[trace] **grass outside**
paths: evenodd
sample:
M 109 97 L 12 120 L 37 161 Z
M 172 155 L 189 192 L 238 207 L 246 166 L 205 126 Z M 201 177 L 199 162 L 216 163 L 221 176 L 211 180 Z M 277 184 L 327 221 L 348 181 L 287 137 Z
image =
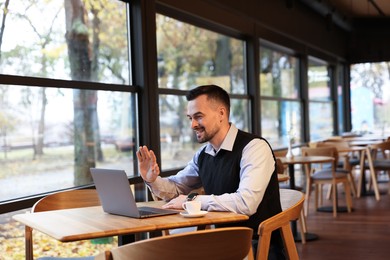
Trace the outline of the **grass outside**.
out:
M 0 179 L 10 177 L 20 176 L 26 174 L 39 176 L 43 172 L 52 172 L 70 169 L 73 169 L 74 157 L 73 147 L 50 147 L 45 149 L 45 154 L 33 160 L 33 153 L 32 149 L 27 149 L 8 151 L 6 158 L 3 152 L 0 153 Z M 38 231 L 34 231 L 33 235 L 34 241 L 33 249 L 35 258 L 46 256 L 74 257 L 89 256 L 96 255 L 117 245 L 117 237 L 105 239 L 109 241 L 99 240 L 90 240 L 67 243 L 61 243 Z M 24 225 L 12 220 L 11 216 L 29 211 L 29 209 L 0 215 L 0 260 L 14 260 L 25 259 L 25 245 L 24 236 L 25 238 Z M 105 146 L 103 151 L 105 158 L 105 163 L 115 162 L 120 160 L 124 157 L 129 157 L 129 153 L 123 153 L 116 151 L 113 146 Z
M 117 237 L 97 240 L 89 240 L 67 243 L 62 243 L 44 234 L 37 231 L 33 231 L 33 240 L 34 242 L 33 247 L 34 259 L 45 256 L 60 257 L 70 257 L 93 256 L 117 246 Z M 0 260 L 20 260 L 25 259 L 25 253 L 24 226 L 18 222 L 11 220 L 4 224 L 0 224 Z M 22 211 L 16 213 L 23 213 Z M 25 213 L 28 210 L 24 210 Z
M 0 180 L 7 177 L 15 177 L 19 176 L 32 175 L 37 177 L 44 172 L 49 172 L 73 170 L 74 156 L 73 146 L 67 147 L 49 147 L 44 150 L 45 154 L 33 160 L 33 153 L 32 149 L 17 150 L 8 152 L 6 159 L 2 152 L 0 152 Z M 112 238 L 106 243 L 96 243 L 96 241 L 83 241 L 68 243 L 62 243 L 34 230 L 33 236 L 34 240 L 34 258 L 46 256 L 76 257 L 96 255 L 101 252 L 117 246 L 117 237 Z M 14 260 L 25 259 L 24 225 L 11 219 L 11 215 L 27 212 L 28 209 L 21 211 L 0 215 L 0 260 Z M 193 147 L 164 147 L 164 151 L 163 155 L 164 161 L 168 164 L 167 168 L 173 167 L 177 165 L 181 166 L 191 158 L 193 154 Z M 131 152 L 117 152 L 113 146 L 108 145 L 103 147 L 104 159 L 104 163 L 111 164 L 130 164 L 131 158 Z

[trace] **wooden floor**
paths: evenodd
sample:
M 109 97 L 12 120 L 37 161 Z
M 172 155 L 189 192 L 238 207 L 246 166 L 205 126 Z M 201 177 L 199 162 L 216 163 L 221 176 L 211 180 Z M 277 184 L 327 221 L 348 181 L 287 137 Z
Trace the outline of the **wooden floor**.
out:
M 298 253 L 301 259 L 313 259 L 317 260 L 322 259 L 332 260 L 361 259 L 367 260 L 390 259 L 390 196 L 387 192 L 388 188 L 388 183 L 383 183 L 379 185 L 383 193 L 379 202 L 375 200 L 375 196 L 367 196 L 359 198 L 353 198 L 353 212 L 349 213 L 338 213 L 338 217 L 334 218 L 331 213 L 323 212 L 316 212 L 314 209 L 314 194 L 310 202 L 309 214 L 307 218 L 307 224 L 308 232 L 319 235 L 319 240 L 309 241 L 303 245 L 299 242 L 297 242 Z M 339 198 L 340 204 L 345 205 L 345 198 L 341 193 Z M 329 201 L 325 201 L 326 204 L 331 205 Z

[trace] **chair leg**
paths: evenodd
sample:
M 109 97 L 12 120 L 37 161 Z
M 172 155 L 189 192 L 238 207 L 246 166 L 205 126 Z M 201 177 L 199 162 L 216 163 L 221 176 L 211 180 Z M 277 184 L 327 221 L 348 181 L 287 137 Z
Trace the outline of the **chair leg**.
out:
M 25 247 L 26 260 L 33 260 L 33 249 L 32 232 L 32 228 L 25 226 Z
M 300 214 L 300 217 L 298 218 L 298 222 L 301 235 L 301 243 L 304 244 L 306 243 L 306 240 L 305 233 L 307 233 L 306 223 L 305 216 L 303 210 L 303 208 Z
M 294 240 L 291 229 L 291 227 L 289 224 L 287 225 L 282 226 L 281 230 L 284 242 L 285 249 L 288 257 L 288 259 L 299 259 L 299 258 Z
M 259 238 L 258 246 L 255 259 L 261 260 L 264 259 L 268 259 L 268 256 L 270 244 L 271 234 L 269 233 L 265 233 L 267 234 L 262 234 Z
M 304 213 L 306 217 L 308 215 L 309 207 L 309 203 L 311 190 L 311 186 L 312 184 L 310 180 L 307 180 L 306 187 L 305 199 L 304 208 Z
M 337 184 L 335 183 L 332 184 L 333 188 L 332 195 L 333 213 L 333 217 L 337 217 Z
M 367 156 L 369 164 L 369 168 L 372 181 L 372 183 L 374 187 L 375 197 L 378 202 L 380 199 L 379 189 L 376 177 L 375 169 L 374 169 L 372 157 L 370 153 L 371 152 L 367 152 Z
M 332 185 L 329 185 L 329 188 L 327 194 L 327 199 L 330 200 L 331 199 L 332 189 Z
M 304 211 L 302 208 L 301 214 L 302 224 L 302 228 L 304 233 L 307 233 L 307 228 L 306 217 L 304 213 Z
M 318 199 L 319 201 L 319 190 L 321 189 L 320 186 L 322 185 L 318 184 L 315 184 L 315 206 L 314 208 L 316 212 L 319 206 Z
M 351 171 L 350 171 L 348 175 L 349 181 L 351 185 L 351 189 L 353 197 L 357 197 L 357 190 L 355 182 L 354 177 Z
M 349 214 L 352 210 L 352 200 L 349 184 L 349 182 L 344 182 L 343 184 L 344 186 L 346 199 L 346 203 L 348 212 Z

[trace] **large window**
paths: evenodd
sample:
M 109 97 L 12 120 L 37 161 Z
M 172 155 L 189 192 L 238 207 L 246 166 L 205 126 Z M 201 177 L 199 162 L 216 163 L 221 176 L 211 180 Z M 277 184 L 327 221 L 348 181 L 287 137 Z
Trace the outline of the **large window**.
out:
M 184 95 L 186 91 L 200 85 L 211 84 L 219 85 L 231 94 L 231 121 L 244 130 L 249 130 L 249 100 L 243 95 L 247 93 L 245 72 L 245 42 L 231 37 L 195 26 L 157 13 L 156 19 L 157 35 L 158 78 L 160 93 L 159 97 L 160 119 L 160 134 L 162 145 L 162 169 L 166 169 L 183 167 L 193 155 L 195 150 L 199 148 L 186 116 L 187 103 Z
M 117 0 L 93 1 L 86 0 L 72 1 L 59 1 L 55 0 L 37 1 L 11 0 L 7 8 L 2 6 L 7 11 L 3 13 L 4 21 L 2 31 L 0 73 L 3 74 L 52 78 L 124 84 L 129 84 L 129 67 L 126 16 L 126 4 Z
M 356 64 L 351 67 L 351 105 L 352 127 L 352 131 L 361 134 L 373 133 L 388 136 L 390 135 L 390 76 L 389 72 L 390 64 L 389 62 L 382 62 L 380 63 L 370 63 Z
M 0 55 L 0 73 L 14 76 L 12 84 L 5 84 L 0 81 L 0 162 L 2 166 L 0 170 L 0 201 L 10 200 L 26 196 L 93 183 L 88 168 L 101 166 L 127 169 L 129 174 L 134 174 L 132 149 L 136 140 L 136 113 L 134 88 L 128 86 L 131 82 L 129 70 L 129 55 L 126 14 L 127 4 L 117 0 L 95 1 L 32 1 L 12 0 L 5 6 L 4 0 L 1 5 L 3 12 L 2 42 Z
M 308 73 L 308 84 L 309 110 L 310 139 L 313 141 L 325 138 L 334 135 L 334 129 L 333 125 L 334 117 L 334 113 L 332 104 L 331 87 L 331 71 L 329 66 L 323 62 L 311 57 L 309 60 Z
M 301 104 L 299 98 L 299 60 L 292 55 L 263 46 L 260 46 L 260 76 L 261 112 L 261 122 L 262 136 L 268 140 L 274 148 L 283 147 L 287 146 L 288 138 L 294 138 L 294 142 L 301 142 Z

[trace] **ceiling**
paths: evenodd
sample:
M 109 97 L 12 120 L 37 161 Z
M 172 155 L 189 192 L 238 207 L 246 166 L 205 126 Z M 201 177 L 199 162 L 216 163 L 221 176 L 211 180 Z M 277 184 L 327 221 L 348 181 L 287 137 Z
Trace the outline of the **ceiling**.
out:
M 348 31 L 351 31 L 356 28 L 357 24 L 368 23 L 372 24 L 374 20 L 376 24 L 379 21 L 390 20 L 390 0 L 298 0 L 303 3 L 331 21 L 335 24 Z

